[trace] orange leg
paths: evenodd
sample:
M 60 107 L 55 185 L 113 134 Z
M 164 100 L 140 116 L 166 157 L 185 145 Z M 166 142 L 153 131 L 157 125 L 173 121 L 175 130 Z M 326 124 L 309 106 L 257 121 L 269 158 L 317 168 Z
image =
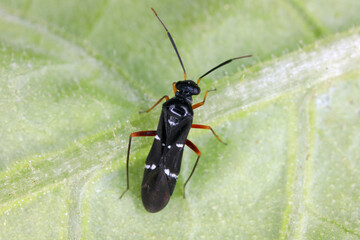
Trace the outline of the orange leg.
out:
M 203 105 L 205 104 L 203 103 L 205 103 L 208 92 L 212 91 L 216 91 L 216 89 L 211 89 L 213 90 L 207 90 L 204 97 L 203 101 L 195 104 L 191 107 L 194 109 L 195 109 Z
M 169 99 L 170 98 L 166 95 L 164 96 L 157 101 L 151 108 L 145 111 L 139 111 L 139 113 L 148 113 L 149 112 L 154 108 L 165 98 L 167 102 Z
M 175 86 L 176 85 L 176 81 L 175 83 L 174 81 L 172 85 L 173 87 L 174 94 L 176 94 L 177 90 Z
M 197 147 L 189 140 L 186 140 L 186 143 L 184 143 L 198 155 L 197 159 L 191 173 L 187 180 L 185 182 L 183 188 L 183 196 L 185 199 L 185 190 L 186 186 L 193 174 L 195 170 L 198 163 L 199 159 L 201 155 L 201 153 Z
M 154 136 L 156 135 L 156 131 L 152 130 L 154 131 L 142 131 L 131 133 L 130 137 L 129 138 L 129 142 L 127 156 L 126 167 L 126 171 L 127 187 L 125 191 L 121 194 L 120 199 L 122 198 L 125 193 L 129 190 L 129 170 L 128 172 L 129 166 L 129 159 L 131 144 L 132 137 L 139 137 Z
M 191 128 L 203 129 L 207 129 L 211 130 L 214 135 L 217 139 L 217 140 L 225 145 L 228 145 L 220 139 L 211 127 L 206 125 L 192 124 Z

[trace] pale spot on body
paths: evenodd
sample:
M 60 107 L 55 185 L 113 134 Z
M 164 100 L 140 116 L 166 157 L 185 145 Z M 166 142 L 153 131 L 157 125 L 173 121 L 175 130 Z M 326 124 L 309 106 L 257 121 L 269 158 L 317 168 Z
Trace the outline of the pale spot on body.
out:
M 174 121 L 173 121 L 170 119 L 168 119 L 168 123 L 172 126 L 174 126 L 178 125 L 178 123 Z
M 145 167 L 145 169 L 149 169 L 153 170 L 157 167 L 156 166 L 155 164 L 149 165 L 146 164 Z
M 170 177 L 177 179 L 178 177 L 178 175 L 174 173 L 171 173 L 169 169 L 164 169 L 165 174 Z

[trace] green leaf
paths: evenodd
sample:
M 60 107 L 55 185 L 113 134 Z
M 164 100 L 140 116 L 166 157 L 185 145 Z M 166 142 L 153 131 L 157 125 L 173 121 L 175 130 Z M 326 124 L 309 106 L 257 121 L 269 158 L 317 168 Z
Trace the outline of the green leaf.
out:
M 0 5 L 0 144 L 0 239 L 284 239 L 360 239 L 360 189 L 359 185 L 360 153 L 360 106 L 360 32 L 359 1 L 281 1 L 183 1 L 179 2 L 93 1 L 2 1 Z M 156 129 L 160 107 L 147 114 L 139 115 L 137 111 L 147 109 L 161 97 L 172 92 L 171 83 L 182 79 L 182 70 L 164 30 L 149 8 L 155 8 L 174 38 L 190 79 L 195 79 L 215 65 L 232 57 L 253 54 L 254 58 L 236 61 L 207 76 L 200 85 L 203 91 L 216 88 L 217 92 L 210 92 L 205 105 L 195 111 L 194 123 L 209 124 L 228 145 L 222 145 L 208 131 L 192 130 L 189 137 L 202 152 L 199 164 L 187 188 L 187 199 L 182 198 L 184 181 L 190 172 L 197 157 L 186 148 L 178 183 L 167 207 L 159 213 L 150 214 L 143 208 L 140 193 L 144 162 L 152 142 L 151 138 L 133 139 L 130 160 L 130 189 L 123 198 L 119 199 L 126 186 L 125 165 L 129 134 L 135 131 Z M 201 102 L 203 94 L 193 100 Z

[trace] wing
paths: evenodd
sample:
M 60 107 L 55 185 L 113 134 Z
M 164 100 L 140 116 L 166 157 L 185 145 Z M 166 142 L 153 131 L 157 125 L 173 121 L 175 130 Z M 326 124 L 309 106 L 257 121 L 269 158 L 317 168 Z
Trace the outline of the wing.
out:
M 157 134 L 154 138 L 154 141 L 146 161 L 143 180 L 142 187 L 152 189 L 152 187 L 148 184 L 158 184 L 158 186 L 162 186 L 162 182 L 154 182 L 151 178 L 162 180 L 166 180 L 159 176 L 165 173 L 168 184 L 170 197 L 171 196 L 175 187 L 178 176 L 179 176 L 183 151 L 188 134 L 191 128 L 193 116 L 193 112 L 190 104 L 173 98 L 166 102 L 163 106 L 162 111 L 157 130 Z
M 169 185 L 170 191 L 170 195 L 172 195 L 174 189 L 180 172 L 184 146 L 192 124 L 193 118 L 193 114 L 191 106 L 186 104 L 182 102 L 176 102 L 174 103 L 169 101 L 166 105 L 168 110 L 164 112 L 164 120 L 166 120 L 165 129 L 166 127 L 166 140 L 165 145 L 166 149 L 163 153 L 163 157 L 164 171 L 168 178 Z
M 154 138 L 154 141 L 145 163 L 144 174 L 141 189 L 142 202 L 146 210 L 150 212 L 157 212 L 164 208 L 167 204 L 170 198 L 170 190 L 167 177 L 160 163 L 162 161 L 165 148 L 166 136 L 165 129 L 164 112 L 163 110 L 158 124 L 157 133 Z

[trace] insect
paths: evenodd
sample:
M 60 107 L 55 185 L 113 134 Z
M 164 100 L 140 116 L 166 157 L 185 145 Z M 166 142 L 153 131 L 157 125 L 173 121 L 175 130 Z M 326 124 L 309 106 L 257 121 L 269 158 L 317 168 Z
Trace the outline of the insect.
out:
M 210 126 L 197 124 L 193 124 L 193 110 L 203 105 L 209 92 L 217 89 L 206 90 L 203 101 L 192 105 L 192 96 L 200 94 L 200 89 L 198 85 L 202 78 L 217 69 L 235 60 L 250 57 L 253 55 L 248 55 L 230 59 L 214 67 L 198 78 L 197 83 L 192 80 L 187 80 L 187 75 L 182 61 L 173 39 L 170 33 L 154 9 L 151 8 L 155 15 L 166 31 L 179 60 L 184 73 L 184 80 L 172 83 L 173 89 L 175 96 L 171 99 L 166 95 L 161 98 L 149 109 L 139 113 L 149 112 L 159 104 L 164 98 L 166 101 L 162 106 L 162 110 L 158 125 L 157 130 L 134 132 L 130 134 L 129 141 L 126 164 L 126 173 L 127 187 L 120 197 L 121 198 L 129 189 L 129 159 L 132 137 L 154 137 L 154 141 L 145 163 L 145 167 L 141 190 L 142 201 L 146 210 L 150 212 L 157 212 L 163 209 L 167 204 L 174 190 L 179 175 L 184 147 L 187 146 L 197 154 L 197 158 L 193 168 L 183 187 L 183 193 L 185 198 L 185 189 L 195 170 L 200 158 L 201 154 L 199 150 L 187 137 L 191 128 L 210 130 L 220 143 L 225 144 L 216 134 Z

